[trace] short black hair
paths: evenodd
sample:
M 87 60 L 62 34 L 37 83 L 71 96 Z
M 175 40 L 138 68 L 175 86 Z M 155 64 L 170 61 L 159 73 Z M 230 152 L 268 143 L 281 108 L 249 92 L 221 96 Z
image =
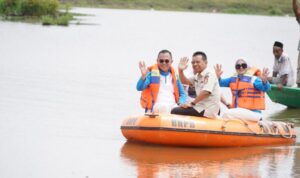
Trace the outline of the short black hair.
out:
M 207 61 L 207 57 L 205 53 L 201 51 L 198 51 L 194 52 L 192 57 L 194 57 L 198 55 L 201 55 L 203 60 L 206 61 Z
M 158 56 L 163 53 L 168 53 L 171 57 L 172 60 L 172 54 L 169 50 L 165 49 L 163 50 L 161 50 L 158 54 Z
M 283 48 L 283 43 L 278 41 L 275 41 L 273 46 L 276 47 Z

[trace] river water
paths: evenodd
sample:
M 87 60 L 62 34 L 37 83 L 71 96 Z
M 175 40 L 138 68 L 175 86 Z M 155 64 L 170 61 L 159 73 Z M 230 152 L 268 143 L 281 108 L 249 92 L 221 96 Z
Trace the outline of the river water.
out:
M 285 49 L 296 69 L 297 43 L 300 36 L 299 27 L 293 17 L 274 17 L 199 13 L 126 10 L 94 9 L 82 8 L 73 11 L 89 15 L 79 17 L 81 25 L 72 24 L 68 27 L 45 27 L 40 25 L 15 22 L 0 22 L 0 171 L 0 178 L 82 178 L 105 177 L 300 177 L 300 149 L 298 141 L 295 146 L 213 149 L 165 147 L 126 143 L 119 129 L 123 118 L 143 112 L 139 105 L 139 94 L 135 89 L 136 82 L 139 77 L 138 60 L 144 60 L 149 65 L 153 63 L 159 50 L 168 49 L 173 52 L 175 67 L 182 56 L 190 56 L 197 50 L 204 50 L 207 54 L 210 67 L 217 63 L 223 64 L 224 76 L 228 76 L 234 72 L 234 63 L 237 58 L 243 56 L 247 58 L 249 64 L 264 67 L 273 68 L 272 44 L 276 39 L 285 43 Z M 300 110 L 291 110 L 279 104 L 273 103 L 267 97 L 267 109 L 264 114 L 266 119 L 294 122 L 299 133 Z M 222 89 L 226 97 L 230 98 L 229 89 Z

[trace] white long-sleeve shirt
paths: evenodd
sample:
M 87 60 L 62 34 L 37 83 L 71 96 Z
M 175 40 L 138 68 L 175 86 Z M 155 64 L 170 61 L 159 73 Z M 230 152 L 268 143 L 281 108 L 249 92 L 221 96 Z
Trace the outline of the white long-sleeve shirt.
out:
M 288 75 L 287 87 L 288 86 L 292 86 L 294 83 L 294 74 L 293 70 L 289 57 L 285 54 L 283 53 L 279 59 L 274 58 L 273 72 L 277 72 L 278 74 L 277 78 L 278 77 L 280 77 L 286 74 Z

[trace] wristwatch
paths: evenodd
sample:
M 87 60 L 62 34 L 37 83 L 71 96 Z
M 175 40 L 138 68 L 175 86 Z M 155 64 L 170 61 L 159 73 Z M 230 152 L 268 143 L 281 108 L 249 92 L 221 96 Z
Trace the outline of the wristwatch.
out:
M 191 105 L 193 106 L 197 105 L 193 102 L 191 102 Z

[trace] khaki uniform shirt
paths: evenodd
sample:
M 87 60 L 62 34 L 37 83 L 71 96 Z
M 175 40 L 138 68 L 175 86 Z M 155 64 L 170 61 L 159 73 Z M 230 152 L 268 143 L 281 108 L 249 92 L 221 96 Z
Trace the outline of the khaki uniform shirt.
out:
M 219 83 L 216 75 L 214 71 L 207 68 L 200 73 L 195 75 L 190 78 L 189 79 L 191 83 L 195 86 L 197 97 L 202 91 L 206 91 L 210 92 L 210 95 L 197 103 L 193 108 L 199 112 L 201 112 L 205 109 L 204 116 L 212 118 L 217 118 L 220 108 L 220 99 L 221 95 Z

